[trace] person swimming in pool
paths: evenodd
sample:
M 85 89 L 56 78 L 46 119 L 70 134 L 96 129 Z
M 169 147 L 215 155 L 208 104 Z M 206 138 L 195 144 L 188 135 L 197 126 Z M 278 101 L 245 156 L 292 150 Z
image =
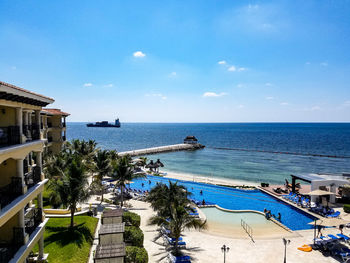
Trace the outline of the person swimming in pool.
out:
M 201 189 L 200 192 L 201 196 L 203 193 L 203 191 Z
M 278 221 L 281 221 L 281 214 L 279 212 L 278 215 L 276 218 Z
M 144 187 L 144 183 L 142 183 L 142 187 Z
M 151 184 L 151 180 L 147 181 L 150 183 L 148 184 Z

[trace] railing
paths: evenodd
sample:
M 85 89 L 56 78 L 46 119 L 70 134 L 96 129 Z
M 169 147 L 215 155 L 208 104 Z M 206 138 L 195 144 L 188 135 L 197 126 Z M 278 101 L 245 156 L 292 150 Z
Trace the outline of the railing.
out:
M 62 136 L 62 140 L 65 141 L 66 141 L 66 136 Z
M 24 175 L 24 176 L 25 183 L 28 187 L 29 188 L 35 185 L 39 182 L 41 181 L 41 173 L 40 175 L 41 167 L 39 166 L 34 166 L 32 170 Z
M 62 127 L 66 127 L 66 123 L 64 121 L 62 124 Z
M 47 123 L 48 128 L 52 128 L 52 123 Z
M 4 146 L 8 146 L 18 144 L 20 143 L 20 130 L 19 126 L 8 126 L 6 127 L 0 127 L 0 147 Z
M 33 208 L 25 217 L 25 232 L 29 235 L 31 235 L 42 221 L 42 210 L 39 208 Z
M 10 203 L 16 198 L 21 195 L 22 195 L 22 179 L 19 177 L 11 177 L 11 183 L 5 186 L 0 188 L 0 210 L 6 206 Z
M 29 125 L 23 125 L 23 134 L 27 137 L 27 141 L 36 140 L 40 139 L 40 132 L 39 125 L 37 124 L 33 124 Z
M 242 227 L 254 243 L 253 236 L 253 231 L 251 227 L 242 219 L 241 220 L 241 225 Z
M 52 142 L 53 140 L 53 136 L 52 138 L 51 136 L 47 138 L 48 142 Z

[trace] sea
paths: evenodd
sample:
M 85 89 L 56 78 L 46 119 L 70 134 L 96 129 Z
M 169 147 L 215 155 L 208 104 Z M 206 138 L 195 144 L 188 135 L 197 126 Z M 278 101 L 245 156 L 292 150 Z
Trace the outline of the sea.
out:
M 119 152 L 166 145 L 182 143 L 184 138 L 189 135 L 194 135 L 205 148 L 200 150 L 165 153 L 147 156 L 149 160 L 160 159 L 164 166 L 164 171 L 216 178 L 224 178 L 256 183 L 266 182 L 272 184 L 281 184 L 293 174 L 299 174 L 318 173 L 339 175 L 343 173 L 350 173 L 350 123 L 122 123 L 121 128 L 88 128 L 84 122 L 67 122 L 67 140 L 76 139 L 95 140 L 101 149 L 114 149 Z M 322 157 L 314 155 L 337 156 L 335 157 Z

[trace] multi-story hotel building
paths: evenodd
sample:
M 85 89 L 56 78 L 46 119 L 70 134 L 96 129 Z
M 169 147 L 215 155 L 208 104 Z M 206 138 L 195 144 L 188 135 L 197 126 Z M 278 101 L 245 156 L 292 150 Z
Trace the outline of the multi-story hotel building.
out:
M 45 135 L 52 136 L 52 142 L 56 140 L 61 144 L 62 129 L 65 137 L 65 131 L 61 124 L 61 119 L 55 116 L 67 116 L 67 114 L 58 115 L 47 110 L 43 111 L 42 108 L 55 101 L 51 98 L 31 92 L 0 81 L 0 262 L 25 262 L 33 247 L 38 243 L 39 251 L 36 261 L 41 262 L 45 260 L 43 235 L 45 226 L 48 220 L 44 218 L 42 194 L 46 180 L 42 172 L 42 154 L 46 145 Z M 56 135 L 54 127 L 61 127 Z M 52 151 L 56 151 L 56 146 L 52 145 Z M 45 124 L 49 128 L 44 132 Z M 52 118 L 52 122 L 48 121 Z
M 46 141 L 44 153 L 51 153 L 56 154 L 61 151 L 62 147 L 66 140 L 66 118 L 70 114 L 63 112 L 59 109 L 54 109 L 44 108 L 41 112 L 41 126 L 43 133 L 43 138 L 48 140 Z

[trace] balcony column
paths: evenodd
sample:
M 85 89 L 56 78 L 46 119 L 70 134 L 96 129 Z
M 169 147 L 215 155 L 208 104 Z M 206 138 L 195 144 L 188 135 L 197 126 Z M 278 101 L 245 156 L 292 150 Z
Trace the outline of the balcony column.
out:
M 39 253 L 38 258 L 39 260 L 44 258 L 44 239 L 43 234 L 40 238 L 38 243 L 39 247 Z
M 42 172 L 42 152 L 36 152 L 36 165 L 40 167 L 40 175 L 41 181 L 44 180 L 44 176 Z
M 24 142 L 23 133 L 23 113 L 22 108 L 16 108 L 16 125 L 19 126 L 20 139 L 20 143 L 23 143 Z
M 28 239 L 26 236 L 25 227 L 24 208 L 23 208 L 19 210 L 18 217 L 18 226 L 20 229 L 21 227 L 23 231 L 24 243 L 25 244 L 27 243 Z
M 16 162 L 16 168 L 17 168 L 16 172 L 16 176 L 20 178 L 21 178 L 22 189 L 22 193 L 25 194 L 27 192 L 27 188 L 25 183 L 24 176 L 23 159 L 17 159 Z

